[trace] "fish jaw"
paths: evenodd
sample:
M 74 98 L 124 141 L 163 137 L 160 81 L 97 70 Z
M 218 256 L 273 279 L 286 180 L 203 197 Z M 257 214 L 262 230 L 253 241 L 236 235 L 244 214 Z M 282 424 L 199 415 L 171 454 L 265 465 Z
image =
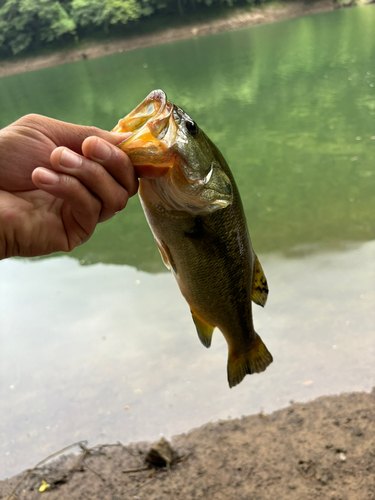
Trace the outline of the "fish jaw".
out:
M 112 132 L 130 132 L 133 134 L 118 145 L 129 157 L 135 167 L 147 167 L 150 169 L 168 169 L 174 166 L 176 157 L 176 153 L 173 149 L 177 128 L 172 115 L 173 105 L 167 98 L 166 94 L 160 90 L 155 90 L 150 93 L 135 109 L 126 116 L 120 120 Z
M 120 119 L 117 126 L 111 132 L 137 132 L 148 121 L 164 111 L 167 104 L 167 95 L 161 90 L 154 90 L 132 111 L 122 119 Z
M 135 167 L 139 175 L 152 179 L 157 178 L 153 184 L 154 190 L 163 201 L 165 205 L 175 210 L 182 210 L 194 214 L 210 213 L 226 207 L 232 203 L 233 196 L 231 182 L 219 163 L 215 158 L 210 150 L 208 138 L 201 131 L 198 142 L 188 134 L 185 124 L 195 122 L 180 108 L 169 101 L 165 93 L 161 90 L 154 90 L 133 111 L 119 121 L 113 132 L 132 132 L 131 136 L 117 146 L 126 153 Z M 206 147 L 205 154 L 200 157 L 196 153 L 202 143 Z

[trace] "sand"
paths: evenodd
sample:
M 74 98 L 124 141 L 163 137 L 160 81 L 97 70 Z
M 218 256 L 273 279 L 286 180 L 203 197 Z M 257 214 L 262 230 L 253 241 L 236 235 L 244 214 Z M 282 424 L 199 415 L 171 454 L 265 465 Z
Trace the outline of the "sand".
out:
M 174 460 L 170 468 L 144 468 L 144 457 L 151 444 L 141 443 L 124 446 L 119 444 L 103 448 L 89 454 L 73 472 L 67 474 L 77 460 L 78 455 L 63 457 L 30 476 L 19 486 L 17 498 L 26 500 L 41 499 L 39 488 L 44 482 L 51 485 L 43 495 L 50 500 L 98 499 L 103 500 L 173 500 L 177 499 L 244 500 L 321 500 L 325 499 L 344 500 L 375 500 L 375 387 L 371 393 L 355 393 L 321 397 L 309 403 L 297 403 L 268 415 L 261 414 L 207 424 L 199 428 L 173 438 Z M 0 482 L 0 499 L 5 500 L 21 476 Z M 66 475 L 65 482 L 54 485 L 54 481 Z M 128 469 L 142 469 L 134 473 Z

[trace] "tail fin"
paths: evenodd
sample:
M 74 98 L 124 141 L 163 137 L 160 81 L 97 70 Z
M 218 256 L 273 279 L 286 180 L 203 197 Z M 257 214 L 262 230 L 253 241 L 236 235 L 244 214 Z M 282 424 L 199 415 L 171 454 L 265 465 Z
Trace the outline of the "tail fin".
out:
M 229 387 L 231 388 L 239 384 L 247 374 L 259 373 L 264 371 L 273 360 L 272 356 L 258 334 L 257 335 L 254 331 L 256 338 L 250 350 L 237 356 L 229 349 L 228 366 L 227 368 L 228 372 L 228 379 Z

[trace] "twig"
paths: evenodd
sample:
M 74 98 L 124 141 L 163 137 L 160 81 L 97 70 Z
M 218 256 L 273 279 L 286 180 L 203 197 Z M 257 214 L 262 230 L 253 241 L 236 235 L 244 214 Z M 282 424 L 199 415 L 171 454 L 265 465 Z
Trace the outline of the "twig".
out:
M 138 456 L 131 450 L 127 447 L 123 445 L 119 440 L 118 443 L 126 452 L 127 452 L 133 457 L 140 463 L 143 463 L 139 456 Z
M 27 477 L 39 467 L 51 459 L 55 457 L 73 447 L 78 445 L 79 446 L 83 443 L 88 442 L 86 441 L 81 441 L 70 445 L 50 455 L 49 456 L 38 463 L 31 469 L 20 479 L 7 498 L 7 500 L 11 500 L 19 486 L 27 479 Z
M 78 458 L 74 463 L 72 467 L 69 469 L 67 473 L 63 475 L 63 478 L 66 479 L 78 466 L 83 460 L 90 452 L 90 449 L 86 449 Z
M 68 471 L 54 478 L 48 479 L 51 484 L 51 488 L 66 481 L 72 473 L 78 469 L 87 456 L 95 453 L 104 454 L 103 450 L 104 448 L 120 446 L 139 462 L 143 463 L 141 459 L 131 450 L 120 442 L 116 444 L 102 444 L 89 448 L 87 446 L 87 441 L 79 441 L 63 448 L 60 450 L 50 455 L 38 463 L 31 469 L 29 469 L 26 473 L 17 483 L 7 498 L 7 500 L 12 500 L 12 497 L 17 500 L 16 491 L 25 480 L 33 473 L 36 477 L 46 475 L 49 473 L 44 470 L 40 470 L 40 467 L 50 460 L 70 449 L 76 446 L 81 448 L 82 452 L 69 469 Z M 151 469 L 149 465 L 144 465 L 140 467 L 122 470 L 123 473 L 135 473 Z M 104 477 L 89 465 L 85 461 L 85 466 L 100 478 L 103 482 L 107 481 Z M 187 459 L 190 454 L 189 454 L 173 461 L 172 463 L 180 463 Z M 151 478 L 141 485 L 140 488 L 149 483 L 154 478 Z
M 139 486 L 137 490 L 134 490 L 134 492 L 138 493 L 141 488 L 142 488 L 149 483 L 154 479 L 154 476 L 152 477 Z
M 137 468 L 132 468 L 123 470 L 122 472 L 125 473 L 129 473 L 138 472 L 142 471 L 149 470 L 150 467 L 146 465 L 145 466 Z
M 90 466 L 86 463 L 85 462 L 85 466 L 89 469 L 95 474 L 104 482 L 106 481 L 105 478 L 102 477 L 101 474 L 100 474 Z
M 191 454 L 191 453 L 186 454 L 188 455 L 182 456 L 174 460 L 171 465 L 172 465 L 183 462 L 187 460 Z

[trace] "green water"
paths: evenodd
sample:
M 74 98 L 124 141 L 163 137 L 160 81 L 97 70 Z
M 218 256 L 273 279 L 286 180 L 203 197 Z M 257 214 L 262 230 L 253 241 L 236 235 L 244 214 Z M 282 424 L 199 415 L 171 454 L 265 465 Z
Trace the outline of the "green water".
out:
M 104 442 L 154 440 L 161 434 L 169 437 L 212 420 L 274 410 L 287 405 L 291 399 L 302 402 L 325 394 L 371 389 L 375 384 L 375 214 L 375 36 L 375 6 L 367 6 L 135 51 L 0 79 L 0 127 L 31 111 L 68 121 L 110 129 L 154 88 L 161 88 L 193 117 L 224 153 L 240 187 L 252 240 L 268 279 L 270 293 L 266 308 L 254 307 L 254 325 L 275 359 L 263 374 L 250 376 L 230 391 L 226 379 L 227 347 L 222 335 L 215 330 L 211 349 L 204 349 L 198 340 L 188 307 L 170 273 L 166 273 L 136 197 L 131 200 L 125 211 L 99 227 L 91 240 L 68 256 L 57 255 L 42 259 L 11 259 L 0 261 L 0 477 L 15 474 L 71 443 L 85 438 L 93 445 Z
M 375 7 L 369 6 L 274 24 L 115 55 L 7 78 L 0 80 L 0 126 L 4 126 L 22 114 L 34 112 L 77 123 L 88 124 L 110 129 L 154 88 L 162 88 L 172 100 L 185 109 L 217 144 L 227 158 L 239 185 L 254 246 L 259 253 L 281 251 L 288 253 L 302 247 L 306 251 L 320 246 L 338 247 L 345 241 L 366 241 L 374 238 L 375 174 L 375 40 L 373 28 L 375 24 Z M 81 261 L 127 264 L 149 271 L 162 271 L 163 267 L 137 200 L 132 200 L 124 214 L 99 227 L 91 242 L 72 253 Z

